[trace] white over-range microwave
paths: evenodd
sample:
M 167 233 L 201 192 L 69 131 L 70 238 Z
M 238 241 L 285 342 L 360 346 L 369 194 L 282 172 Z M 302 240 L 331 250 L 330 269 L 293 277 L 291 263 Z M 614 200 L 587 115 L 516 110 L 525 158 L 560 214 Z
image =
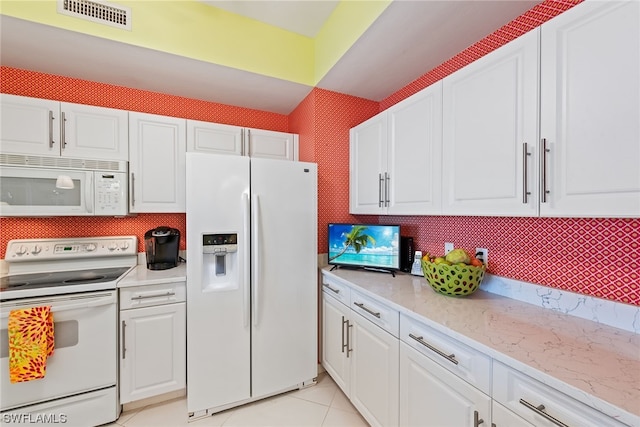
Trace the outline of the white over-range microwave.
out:
M 128 170 L 128 162 L 103 160 L 75 159 L 60 157 L 49 157 L 0 153 L 0 216 L 122 216 L 128 214 Z

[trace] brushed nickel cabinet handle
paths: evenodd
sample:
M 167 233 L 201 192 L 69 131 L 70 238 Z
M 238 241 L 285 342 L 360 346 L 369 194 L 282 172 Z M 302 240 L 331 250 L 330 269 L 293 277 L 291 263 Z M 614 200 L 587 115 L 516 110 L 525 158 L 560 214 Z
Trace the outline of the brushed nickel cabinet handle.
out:
M 348 319 L 346 322 L 347 326 L 346 333 L 347 358 L 349 358 L 349 353 L 354 350 L 351 348 L 350 347 L 350 328 L 354 327 L 353 326 Z
M 528 158 L 531 154 L 528 151 L 528 145 L 525 141 L 523 144 L 523 204 L 528 204 L 528 195 L 532 194 L 528 191 Z
M 390 177 L 386 171 L 385 173 L 385 207 L 388 207 L 390 202 L 389 193 L 389 185 Z
M 379 173 L 379 183 L 378 181 L 379 187 L 379 207 L 382 207 L 383 205 L 383 197 L 382 193 L 383 189 L 383 183 L 384 179 L 381 173 Z
M 443 357 L 452 363 L 456 365 L 459 363 L 455 358 L 455 354 L 450 354 L 448 355 L 430 344 L 425 341 L 424 340 L 422 336 L 416 336 L 412 334 L 409 334 L 409 337 L 413 339 L 437 354 Z
M 477 427 L 481 424 L 484 423 L 484 420 L 480 418 L 479 419 L 479 414 L 477 410 L 474 410 L 474 422 L 473 426 L 476 427 Z
M 341 293 L 339 289 L 335 289 L 328 284 L 323 284 L 323 286 L 327 288 L 333 292 L 337 294 Z
M 131 300 L 139 300 L 153 298 L 161 297 L 176 296 L 175 292 L 167 292 L 163 294 L 145 295 L 143 295 L 131 297 Z
M 63 149 L 67 146 L 66 139 L 66 131 L 65 133 L 66 125 L 66 119 L 65 114 L 63 111 L 61 114 L 61 149 Z
M 132 171 L 131 176 L 131 206 L 134 207 L 135 205 L 135 175 Z
M 546 204 L 547 200 L 547 194 L 549 194 L 549 190 L 547 188 L 547 153 L 551 151 L 547 147 L 547 141 L 544 137 L 541 144 L 541 202 Z
M 362 303 L 354 302 L 354 306 L 355 305 L 365 311 L 374 316 L 378 318 L 381 318 L 381 313 L 379 312 L 375 312 L 372 310 L 368 308 Z
M 245 155 L 245 150 L 244 146 L 245 142 L 245 130 L 243 129 L 241 129 L 241 150 L 240 155 L 243 156 Z
M 344 316 L 342 316 L 342 325 L 341 332 L 342 336 L 341 345 L 342 353 L 346 352 L 345 351 L 345 348 L 347 348 L 347 344 L 345 344 L 345 323 L 348 323 L 348 321 L 346 321 Z
M 126 323 L 123 319 L 121 322 L 121 328 L 122 334 L 121 332 L 122 338 L 122 359 L 125 359 L 126 353 L 126 342 L 125 337 L 126 337 L 125 333 L 126 329 Z
M 523 405 L 537 414 L 540 415 L 551 422 L 560 427 L 569 427 L 569 426 L 551 415 L 545 412 L 545 406 L 542 404 L 536 406 L 521 398 L 518 402 Z
M 52 148 L 55 142 L 53 138 L 53 121 L 54 119 L 52 110 L 49 110 L 49 147 Z
M 249 128 L 247 131 L 247 146 L 245 155 L 250 156 L 252 155 L 251 146 L 252 143 L 251 138 L 251 132 Z

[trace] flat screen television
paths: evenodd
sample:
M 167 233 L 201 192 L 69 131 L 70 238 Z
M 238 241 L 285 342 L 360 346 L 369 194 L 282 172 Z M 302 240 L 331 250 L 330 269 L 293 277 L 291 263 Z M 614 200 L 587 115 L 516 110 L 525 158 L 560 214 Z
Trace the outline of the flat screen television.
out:
M 363 268 L 378 271 L 392 272 L 400 269 L 400 225 L 361 224 L 339 223 L 328 223 L 328 256 L 329 264 L 335 266 L 331 269 L 340 267 Z

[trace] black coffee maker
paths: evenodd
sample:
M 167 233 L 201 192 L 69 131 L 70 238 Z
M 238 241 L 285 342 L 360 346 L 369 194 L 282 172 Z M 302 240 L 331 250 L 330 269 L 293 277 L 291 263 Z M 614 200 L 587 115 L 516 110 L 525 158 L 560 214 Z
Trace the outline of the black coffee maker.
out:
M 179 262 L 179 254 L 180 232 L 178 229 L 162 226 L 147 231 L 144 236 L 147 266 L 151 270 L 163 270 L 172 268 L 177 266 Z

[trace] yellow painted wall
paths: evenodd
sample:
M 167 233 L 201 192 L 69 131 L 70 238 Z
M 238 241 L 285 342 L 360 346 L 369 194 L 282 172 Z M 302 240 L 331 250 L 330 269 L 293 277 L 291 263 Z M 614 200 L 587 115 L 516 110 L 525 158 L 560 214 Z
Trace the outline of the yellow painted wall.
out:
M 138 46 L 157 50 L 303 84 L 314 85 L 314 56 L 313 39 L 277 28 L 257 21 L 194 1 L 181 0 L 171 1 L 136 1 L 118 0 L 113 3 L 131 8 L 132 31 L 128 31 L 60 14 L 56 10 L 56 1 L 11 1 L 1 0 L 0 13 L 19 18 Z
M 315 39 L 300 35 L 195 1 L 185 0 L 115 0 L 112 4 L 130 7 L 132 27 L 129 31 L 57 13 L 55 0 L 0 0 L 0 13 L 6 15 L 146 48 L 152 49 L 315 87 L 320 80 L 386 8 L 392 0 L 347 0 L 340 2 Z

